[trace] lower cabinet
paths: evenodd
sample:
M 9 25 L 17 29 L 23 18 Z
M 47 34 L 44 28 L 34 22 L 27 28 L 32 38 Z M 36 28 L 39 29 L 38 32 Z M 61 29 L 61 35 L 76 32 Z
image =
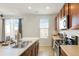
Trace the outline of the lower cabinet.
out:
M 37 56 L 38 55 L 39 45 L 39 41 L 36 42 L 25 51 L 20 55 L 22 56 Z
M 60 52 L 60 56 L 67 56 L 67 55 L 61 48 Z

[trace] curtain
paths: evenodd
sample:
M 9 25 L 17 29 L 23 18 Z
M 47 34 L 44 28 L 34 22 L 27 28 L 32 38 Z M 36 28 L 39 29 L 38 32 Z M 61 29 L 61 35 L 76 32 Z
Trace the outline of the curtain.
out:
M 2 41 L 5 41 L 5 19 L 2 19 Z
M 19 22 L 19 30 L 18 28 L 20 35 L 21 33 L 21 39 L 22 37 L 22 19 L 20 17 Z
M 2 19 L 2 41 L 5 41 L 5 37 L 6 39 L 5 34 L 5 19 Z M 18 31 L 21 35 L 21 39 L 22 37 L 22 19 L 20 18 L 21 19 L 17 19 L 19 20 L 18 27 Z

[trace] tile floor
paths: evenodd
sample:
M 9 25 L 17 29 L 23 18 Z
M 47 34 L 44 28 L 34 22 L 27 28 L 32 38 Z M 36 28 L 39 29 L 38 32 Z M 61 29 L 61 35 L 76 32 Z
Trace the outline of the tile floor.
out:
M 41 46 L 40 45 L 39 50 L 38 56 L 54 56 L 54 52 L 52 47 L 50 46 Z

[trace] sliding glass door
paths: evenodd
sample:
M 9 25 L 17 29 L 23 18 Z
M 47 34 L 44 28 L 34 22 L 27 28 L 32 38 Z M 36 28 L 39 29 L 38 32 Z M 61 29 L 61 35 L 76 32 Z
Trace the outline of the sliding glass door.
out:
M 5 40 L 12 39 L 12 40 L 15 39 L 15 35 L 17 34 L 19 27 L 19 19 L 5 19 Z

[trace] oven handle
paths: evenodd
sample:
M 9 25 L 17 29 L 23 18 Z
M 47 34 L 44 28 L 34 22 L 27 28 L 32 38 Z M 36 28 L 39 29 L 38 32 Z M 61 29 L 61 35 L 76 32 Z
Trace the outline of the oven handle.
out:
M 55 44 L 57 48 L 58 47 L 59 49 L 59 45 Z

